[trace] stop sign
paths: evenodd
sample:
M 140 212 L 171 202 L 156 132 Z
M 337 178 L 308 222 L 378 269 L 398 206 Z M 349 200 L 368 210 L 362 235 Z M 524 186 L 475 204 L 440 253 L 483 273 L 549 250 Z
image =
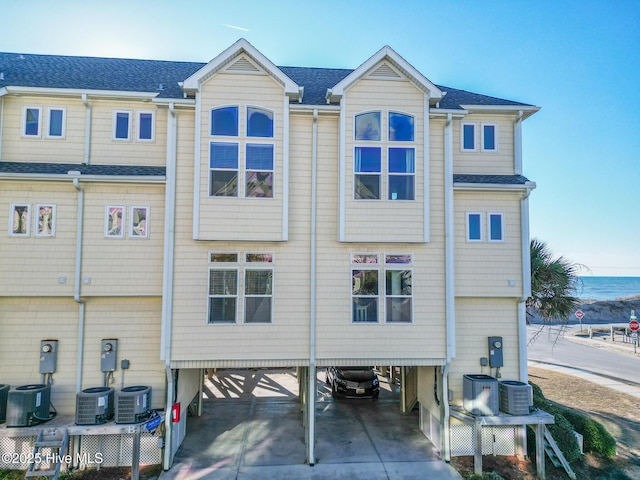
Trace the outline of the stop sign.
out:
M 580 310 L 579 310 L 575 312 L 575 317 L 579 319 L 580 321 L 584 317 L 584 313 Z
M 640 328 L 640 324 L 637 319 L 636 321 L 635 319 L 629 322 L 629 327 L 631 331 L 635 332 L 639 330 Z

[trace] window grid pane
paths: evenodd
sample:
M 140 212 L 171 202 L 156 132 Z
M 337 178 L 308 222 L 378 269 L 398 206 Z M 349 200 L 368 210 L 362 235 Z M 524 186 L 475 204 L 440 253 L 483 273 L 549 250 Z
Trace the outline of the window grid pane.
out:
M 238 271 L 235 269 L 224 270 L 220 269 L 211 269 L 209 277 L 209 314 L 208 323 L 235 323 L 236 319 L 237 290 L 238 286 Z
M 151 140 L 152 136 L 153 114 L 149 113 L 141 113 L 139 116 L 139 139 L 144 140 Z
M 381 112 L 369 112 L 355 116 L 355 140 L 381 141 L 381 137 L 380 133 L 381 129 Z
M 414 120 L 413 116 L 393 112 L 389 112 L 389 141 L 414 141 Z
M 495 142 L 495 125 L 483 125 L 483 149 L 491 151 L 496 149 Z
M 272 270 L 251 270 L 247 269 L 245 272 L 245 323 L 271 323 L 273 272 Z
M 502 227 L 503 229 L 502 214 L 490 214 L 489 218 L 490 240 L 495 241 L 503 241 L 503 234 Z
M 118 139 L 129 139 L 129 113 L 125 112 L 116 112 L 116 128 L 115 137 Z
M 471 124 L 463 125 L 463 150 L 475 150 L 475 126 Z
M 247 107 L 247 136 L 252 137 L 266 137 L 271 138 L 274 136 L 273 113 L 264 109 L 253 107 Z
M 222 107 L 224 108 L 213 109 L 211 112 L 211 135 L 230 136 L 238 136 L 238 107 Z
M 468 240 L 473 241 L 480 241 L 482 237 L 481 236 L 481 214 L 468 214 Z
M 39 134 L 39 116 L 40 112 L 39 109 L 31 108 L 26 109 L 26 116 L 25 135 L 31 135 L 35 136 Z
M 386 322 L 412 322 L 412 270 L 387 270 L 385 273 L 386 314 Z

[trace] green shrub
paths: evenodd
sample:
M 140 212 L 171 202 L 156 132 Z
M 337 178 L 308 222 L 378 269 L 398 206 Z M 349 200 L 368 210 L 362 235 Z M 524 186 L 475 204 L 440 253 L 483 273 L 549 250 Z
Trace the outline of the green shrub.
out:
M 579 432 L 584 436 L 584 448 L 585 452 L 592 452 L 606 458 L 611 458 L 616 455 L 616 441 L 603 425 L 593 419 L 587 418 L 585 423 L 584 430 Z

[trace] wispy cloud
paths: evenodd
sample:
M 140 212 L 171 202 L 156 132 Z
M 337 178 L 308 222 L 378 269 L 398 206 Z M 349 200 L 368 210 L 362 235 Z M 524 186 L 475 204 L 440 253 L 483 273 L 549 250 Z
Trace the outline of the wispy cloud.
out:
M 249 31 L 249 29 L 247 28 L 242 27 L 228 24 L 223 24 L 223 26 L 233 29 L 244 31 Z

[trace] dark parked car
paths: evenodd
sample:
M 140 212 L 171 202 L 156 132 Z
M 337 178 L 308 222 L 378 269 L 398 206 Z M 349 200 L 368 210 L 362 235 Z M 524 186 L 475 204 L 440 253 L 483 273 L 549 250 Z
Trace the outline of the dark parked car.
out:
M 379 382 L 377 376 L 372 367 L 364 366 L 357 366 L 355 367 L 328 367 L 326 370 L 326 383 L 331 386 L 332 394 L 333 398 L 344 397 L 370 397 L 377 398 L 379 395 Z

